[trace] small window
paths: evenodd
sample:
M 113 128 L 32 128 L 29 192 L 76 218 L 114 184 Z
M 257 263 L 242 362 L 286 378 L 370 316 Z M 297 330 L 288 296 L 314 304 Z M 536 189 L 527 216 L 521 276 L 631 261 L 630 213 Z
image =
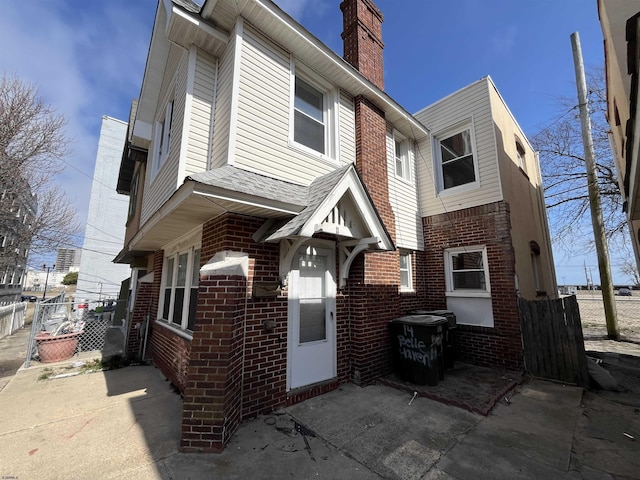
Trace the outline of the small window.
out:
M 138 189 L 139 179 L 139 172 L 135 174 L 135 175 L 132 181 L 130 190 L 129 201 L 128 218 L 131 218 L 135 213 L 136 209 Z
M 411 177 L 409 157 L 409 141 L 395 133 L 394 134 L 394 147 L 395 169 L 396 176 L 410 181 Z
M 470 126 L 456 130 L 452 133 L 434 137 L 435 145 L 435 152 L 439 175 L 440 191 L 445 190 L 466 185 L 471 184 L 477 181 L 472 134 Z
M 411 253 L 400 253 L 400 291 L 413 291 L 412 259 Z
M 517 161 L 518 165 L 521 169 L 525 170 L 525 151 L 521 144 L 517 141 L 516 142 L 516 149 Z
M 300 78 L 296 76 L 295 81 L 294 120 L 294 141 L 324 155 L 326 144 L 325 94 Z
M 531 254 L 531 261 L 532 273 L 534 284 L 535 289 L 537 293 L 541 293 L 545 289 L 543 289 L 540 277 L 540 257 L 541 251 L 539 246 L 536 241 L 529 242 Z
M 484 247 L 467 247 L 447 250 L 445 254 L 446 258 L 445 267 L 447 271 L 447 291 L 452 292 L 490 292 L 487 263 L 486 250 Z
M 169 154 L 171 137 L 171 132 L 173 117 L 173 107 L 174 103 L 171 99 L 165 107 L 164 116 L 156 122 L 155 133 L 155 149 L 153 161 L 152 175 L 155 175 L 160 169 Z

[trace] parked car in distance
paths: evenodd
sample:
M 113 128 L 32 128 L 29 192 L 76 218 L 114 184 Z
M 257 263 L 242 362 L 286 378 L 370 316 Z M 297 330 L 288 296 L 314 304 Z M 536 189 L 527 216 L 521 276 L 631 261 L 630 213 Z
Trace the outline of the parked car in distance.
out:
M 21 297 L 21 301 L 35 302 L 37 301 L 37 297 L 33 295 L 22 295 Z
M 620 288 L 617 294 L 620 296 L 632 296 L 632 293 L 630 289 L 626 288 Z

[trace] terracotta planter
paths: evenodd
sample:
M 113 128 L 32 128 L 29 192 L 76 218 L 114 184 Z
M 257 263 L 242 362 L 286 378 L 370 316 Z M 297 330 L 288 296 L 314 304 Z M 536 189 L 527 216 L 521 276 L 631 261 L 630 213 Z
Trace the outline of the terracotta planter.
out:
M 40 362 L 45 363 L 49 363 L 62 361 L 72 357 L 75 352 L 80 335 L 84 332 L 77 332 L 53 336 L 48 333 L 44 332 L 34 336 L 37 344 Z

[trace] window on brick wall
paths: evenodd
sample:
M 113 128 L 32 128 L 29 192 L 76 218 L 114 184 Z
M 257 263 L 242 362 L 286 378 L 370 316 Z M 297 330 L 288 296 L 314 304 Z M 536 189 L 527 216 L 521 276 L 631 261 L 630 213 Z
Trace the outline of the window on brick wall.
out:
M 452 192 L 476 187 L 478 183 L 477 166 L 477 156 L 475 152 L 475 142 L 473 132 L 472 123 L 468 121 L 433 136 L 434 157 L 438 192 Z
M 413 284 L 412 257 L 410 252 L 400 252 L 400 291 L 414 291 Z
M 336 143 L 336 128 L 335 113 L 337 109 L 337 93 L 336 89 L 318 76 L 306 71 L 304 68 L 297 66 L 295 72 L 292 71 L 291 82 L 292 86 L 291 99 L 290 144 L 307 152 L 325 158 L 335 159 L 337 150 Z
M 197 301 L 199 281 L 200 259 L 200 248 L 193 247 L 185 251 L 179 252 L 165 258 L 163 273 L 163 287 L 161 291 L 162 319 L 172 325 L 181 329 L 193 331 Z
M 465 295 L 474 294 L 487 295 L 490 291 L 488 266 L 486 249 L 483 245 L 482 247 L 465 247 L 445 250 L 446 289 L 448 294 L 456 294 Z

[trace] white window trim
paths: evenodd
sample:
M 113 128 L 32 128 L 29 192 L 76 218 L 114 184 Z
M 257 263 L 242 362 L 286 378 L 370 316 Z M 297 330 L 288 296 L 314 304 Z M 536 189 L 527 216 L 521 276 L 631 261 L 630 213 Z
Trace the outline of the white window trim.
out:
M 339 147 L 338 143 L 339 135 L 338 126 L 339 92 L 337 88 L 319 76 L 295 61 L 291 56 L 290 85 L 290 90 L 289 147 L 303 153 L 329 162 L 333 164 L 339 161 Z M 323 116 L 325 128 L 325 153 L 321 153 L 294 140 L 295 116 L 295 83 L 296 77 L 299 77 L 311 86 L 323 93 Z
M 187 328 L 188 326 L 191 291 L 193 284 L 194 264 L 193 266 L 194 255 L 197 250 L 201 250 L 201 244 L 199 242 L 189 247 L 171 251 L 166 255 L 163 261 L 163 265 L 157 316 L 157 321 L 170 327 L 174 330 L 180 330 L 186 332 L 191 332 Z M 178 325 L 172 321 L 175 304 L 175 295 L 178 272 L 178 264 L 179 256 L 187 253 L 187 264 L 182 311 L 181 323 Z M 164 310 L 164 305 L 167 286 L 167 279 L 165 275 L 169 259 L 173 259 L 174 263 L 171 281 L 171 287 L 169 308 L 167 318 L 163 318 Z
M 446 128 L 432 135 L 432 150 L 436 184 L 436 196 L 442 196 L 457 194 L 471 190 L 478 189 L 480 186 L 479 166 L 475 134 L 474 118 L 471 117 L 452 126 Z M 469 183 L 445 189 L 442 168 L 442 160 L 440 146 L 440 138 L 448 138 L 462 132 L 467 129 L 470 130 L 470 137 L 472 152 L 475 178 L 474 182 Z
M 413 256 L 411 251 L 400 251 L 400 256 L 403 256 L 407 258 L 407 267 L 408 279 L 409 285 L 404 286 L 401 281 L 400 290 L 402 292 L 413 292 L 415 291 L 413 279 Z M 400 266 L 400 270 L 402 273 L 402 269 Z
M 393 165 L 395 176 L 396 178 L 405 182 L 412 183 L 413 181 L 411 156 L 412 153 L 411 144 L 408 139 L 398 132 L 394 130 L 392 135 L 393 147 Z M 403 174 L 398 174 L 398 170 L 397 166 L 398 160 L 396 156 L 396 142 L 400 143 L 401 156 L 400 161 L 403 166 Z
M 458 247 L 445 250 L 445 270 L 446 296 L 473 297 L 491 297 L 491 292 L 488 259 L 486 245 L 478 246 Z M 483 266 L 486 289 L 460 289 L 456 290 L 454 287 L 452 261 L 452 256 L 459 253 L 472 253 L 476 252 L 482 252 Z

